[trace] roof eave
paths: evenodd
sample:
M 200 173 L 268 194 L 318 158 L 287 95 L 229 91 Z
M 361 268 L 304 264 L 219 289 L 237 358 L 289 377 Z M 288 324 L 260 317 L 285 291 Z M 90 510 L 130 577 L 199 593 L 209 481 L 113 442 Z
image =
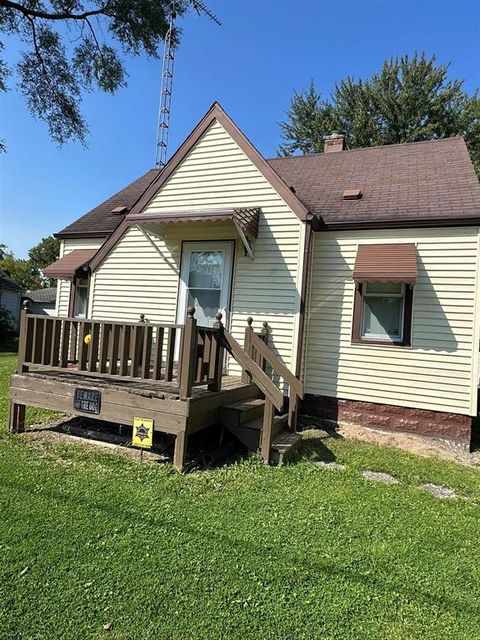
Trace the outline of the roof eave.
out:
M 53 234 L 55 238 L 59 239 L 63 239 L 100 238 L 108 238 L 113 234 L 115 230 L 108 232 L 104 231 L 100 232 L 96 231 L 82 232 L 60 232 Z
M 307 218 L 307 222 L 312 226 L 313 231 L 317 232 L 328 231 L 355 230 L 381 229 L 443 227 L 470 226 L 476 226 L 480 225 L 480 211 L 478 216 L 462 216 L 445 218 L 399 219 L 378 220 L 350 221 L 335 222 L 329 223 L 322 220 L 317 216 L 313 215 Z

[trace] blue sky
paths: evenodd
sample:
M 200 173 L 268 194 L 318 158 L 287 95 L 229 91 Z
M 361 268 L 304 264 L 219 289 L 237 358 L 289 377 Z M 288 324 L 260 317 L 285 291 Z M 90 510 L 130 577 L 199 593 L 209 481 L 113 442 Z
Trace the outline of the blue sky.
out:
M 275 155 L 280 141 L 280 125 L 294 89 L 301 90 L 313 79 L 317 88 L 329 96 L 335 82 L 348 75 L 364 77 L 379 69 L 384 58 L 418 50 L 437 55 L 439 62 L 451 62 L 450 77 L 464 79 L 467 90 L 472 91 L 480 85 L 480 1 L 454 0 L 208 0 L 207 5 L 222 19 L 222 27 L 194 14 L 182 21 L 183 37 L 176 61 L 169 153 L 173 153 L 214 100 L 218 100 L 260 151 L 267 157 Z M 97 93 L 86 95 L 82 109 L 91 129 L 87 149 L 73 142 L 60 149 L 50 141 L 46 126 L 30 116 L 22 99 L 14 89 L 0 98 L 0 136 L 7 140 L 8 152 L 0 157 L 0 242 L 6 243 L 20 258 L 44 236 L 59 230 L 154 165 L 161 61 L 138 58 L 127 62 L 129 85 L 113 96 Z M 7 44 L 7 59 L 15 60 L 16 43 Z

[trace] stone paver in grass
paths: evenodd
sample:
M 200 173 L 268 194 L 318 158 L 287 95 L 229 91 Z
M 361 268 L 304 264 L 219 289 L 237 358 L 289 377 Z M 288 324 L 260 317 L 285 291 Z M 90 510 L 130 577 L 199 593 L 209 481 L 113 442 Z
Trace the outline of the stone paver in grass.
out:
M 373 480 L 387 484 L 391 485 L 392 484 L 396 484 L 399 482 L 398 479 L 391 475 L 386 473 L 367 470 L 362 472 L 362 476 L 367 479 Z
M 449 499 L 456 498 L 457 496 L 454 491 L 450 490 L 449 488 L 431 483 L 425 483 L 419 486 L 424 490 L 427 491 L 437 498 L 444 499 Z
M 326 469 L 338 471 L 342 471 L 345 470 L 345 465 L 341 464 L 331 461 L 317 461 L 315 464 L 320 467 Z

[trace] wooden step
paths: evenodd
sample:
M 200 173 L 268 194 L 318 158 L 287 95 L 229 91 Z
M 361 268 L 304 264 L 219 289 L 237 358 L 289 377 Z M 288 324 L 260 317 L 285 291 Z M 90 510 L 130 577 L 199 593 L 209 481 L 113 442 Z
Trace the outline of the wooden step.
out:
M 220 421 L 226 428 L 235 427 L 247 423 L 263 415 L 265 400 L 257 398 L 249 399 L 222 407 L 220 411 Z
M 260 438 L 263 421 L 263 414 L 262 416 L 245 423 L 234 426 L 230 424 L 225 424 L 229 431 L 234 435 L 246 446 L 249 451 L 256 451 L 260 445 Z M 272 432 L 272 437 L 273 439 L 281 433 L 287 423 L 288 415 L 286 414 L 279 416 L 275 416 L 273 421 Z
M 299 433 L 287 431 L 282 431 L 273 438 L 271 452 L 271 463 L 281 466 L 298 447 L 302 439 Z

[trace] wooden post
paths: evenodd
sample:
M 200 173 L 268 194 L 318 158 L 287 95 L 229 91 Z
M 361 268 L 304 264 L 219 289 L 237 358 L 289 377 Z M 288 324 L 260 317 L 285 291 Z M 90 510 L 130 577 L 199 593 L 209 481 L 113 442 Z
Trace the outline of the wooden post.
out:
M 208 391 L 217 392 L 221 390 L 223 370 L 224 351 L 223 342 L 223 333 L 224 327 L 222 321 L 222 313 L 218 312 L 215 316 L 216 320 L 213 326 L 218 332 L 213 336 L 214 352 L 209 365 L 209 371 L 213 372 L 214 381 L 208 385 Z
M 185 324 L 183 335 L 183 339 L 182 356 L 180 364 L 180 374 L 179 393 L 181 401 L 191 397 L 196 364 L 197 338 L 197 320 L 194 318 L 195 310 L 194 306 L 187 309 L 187 318 Z
M 289 400 L 288 423 L 289 429 L 295 433 L 297 429 L 298 409 L 298 397 L 291 387 L 288 393 L 290 393 Z
M 175 440 L 174 454 L 173 465 L 177 470 L 182 471 L 184 466 L 186 453 L 186 448 L 187 436 L 185 431 L 181 431 L 176 435 Z
M 11 433 L 21 433 L 25 431 L 25 414 L 26 406 L 22 404 L 18 404 L 11 400 L 10 399 L 9 403 L 8 428 Z
M 31 343 L 31 336 L 27 336 L 27 327 L 28 315 L 30 312 L 30 300 L 26 299 L 23 303 L 23 307 L 21 311 L 19 333 L 19 342 L 17 366 L 17 373 L 28 372 L 28 366 L 24 364 L 26 359 L 27 343 Z
M 253 322 L 253 318 L 248 316 L 247 321 L 247 326 L 245 330 L 244 345 L 244 349 L 251 358 L 252 356 L 252 338 L 251 338 L 253 330 L 252 324 Z M 244 371 L 242 373 L 242 383 L 246 384 L 251 383 L 252 379 L 251 375 L 248 372 Z
M 262 460 L 265 464 L 269 464 L 272 438 L 272 434 L 274 414 L 274 407 L 272 402 L 267 397 L 265 401 L 263 421 L 261 437 L 261 446 L 260 451 Z
M 262 340 L 266 346 L 268 346 L 269 336 L 270 329 L 269 328 L 268 323 L 269 322 L 265 321 L 262 323 L 262 327 L 260 335 Z M 265 358 L 259 353 L 257 353 L 257 363 L 265 373 L 267 369 L 267 362 Z

